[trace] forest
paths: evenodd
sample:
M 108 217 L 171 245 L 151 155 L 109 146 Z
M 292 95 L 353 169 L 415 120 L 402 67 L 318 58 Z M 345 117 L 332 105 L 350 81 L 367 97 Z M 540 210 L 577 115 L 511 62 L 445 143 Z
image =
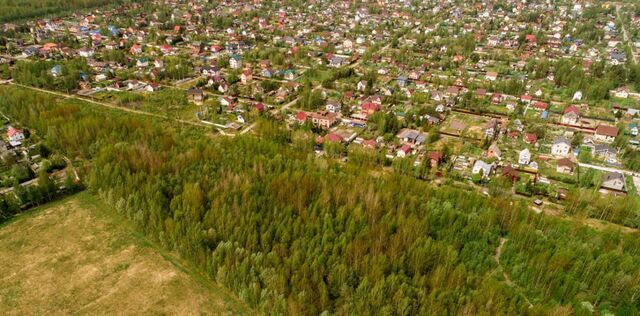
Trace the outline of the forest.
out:
M 65 12 L 73 10 L 90 8 L 112 4 L 120 4 L 132 1 L 126 0 L 40 0 L 35 1 L 31 0 L 0 0 L 0 22 L 8 22 L 40 17 L 48 15 L 65 13 Z
M 82 176 L 88 188 L 134 222 L 144 234 L 192 262 L 214 280 L 227 287 L 260 313 L 298 315 L 338 314 L 342 315 L 551 314 L 558 315 L 600 313 L 636 315 L 640 307 L 640 234 L 611 230 L 597 231 L 579 223 L 532 212 L 525 205 L 507 197 L 490 197 L 448 186 L 437 187 L 413 177 L 396 174 L 376 174 L 367 169 L 316 156 L 312 150 L 291 146 L 291 132 L 265 129 L 262 137 L 250 136 L 227 138 L 211 135 L 204 130 L 99 109 L 77 101 L 61 100 L 17 88 L 2 88 L 0 111 L 38 132 L 51 147 L 87 164 Z M 495 257 L 502 239 L 500 265 Z

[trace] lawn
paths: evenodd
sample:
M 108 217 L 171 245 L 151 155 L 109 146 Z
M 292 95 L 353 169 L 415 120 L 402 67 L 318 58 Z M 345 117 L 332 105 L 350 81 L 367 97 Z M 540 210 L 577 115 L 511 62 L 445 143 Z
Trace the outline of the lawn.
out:
M 133 230 L 128 222 L 89 193 L 81 193 L 30 212 L 0 226 L 0 310 L 5 315 L 20 315 L 51 314 L 56 315 L 79 314 L 95 315 L 112 314 L 233 315 L 252 313 L 247 307 L 223 288 L 217 286 L 172 254 L 161 251 L 152 243 Z

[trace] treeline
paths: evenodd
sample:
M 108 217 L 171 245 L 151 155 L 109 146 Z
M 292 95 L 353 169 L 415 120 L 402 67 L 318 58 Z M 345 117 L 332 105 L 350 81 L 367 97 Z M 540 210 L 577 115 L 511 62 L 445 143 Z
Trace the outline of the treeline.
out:
M 131 0 L 43 0 L 34 1 L 32 0 L 0 0 L 0 22 L 6 22 L 43 17 L 43 16 L 66 13 L 73 10 L 84 9 L 107 5 L 128 3 Z
M 62 61 L 19 61 L 11 72 L 12 78 L 18 83 L 25 85 L 66 92 L 70 92 L 79 88 L 81 81 L 90 79 L 91 71 L 84 58 L 75 58 Z
M 487 198 L 477 193 L 449 187 L 435 188 L 426 182 L 399 175 L 372 176 L 365 168 L 354 168 L 315 156 L 311 150 L 288 144 L 298 136 L 272 132 L 277 139 L 246 137 L 212 139 L 198 130 L 178 128 L 162 123 L 109 112 L 100 112 L 86 105 L 53 102 L 51 98 L 12 88 L 2 92 L 0 110 L 38 131 L 54 145 L 81 158 L 92 159 L 87 185 L 135 223 L 149 237 L 178 252 L 263 314 L 315 315 L 325 313 L 358 315 L 477 314 L 584 314 L 592 307 L 602 313 L 637 314 L 639 309 L 640 273 L 640 236 L 609 231 L 601 233 L 557 219 L 528 211 L 525 206 L 503 198 Z M 518 288 L 507 285 L 494 258 L 501 237 L 508 237 L 501 264 Z M 530 309 L 525 297 L 533 303 Z

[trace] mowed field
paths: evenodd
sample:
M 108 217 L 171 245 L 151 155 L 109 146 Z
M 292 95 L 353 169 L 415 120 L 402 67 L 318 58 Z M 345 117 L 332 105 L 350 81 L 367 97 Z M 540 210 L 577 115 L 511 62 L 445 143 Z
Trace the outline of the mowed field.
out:
M 129 315 L 240 315 L 253 313 L 245 305 L 227 291 L 195 272 L 174 256 L 163 252 L 133 231 L 129 223 L 88 193 L 82 193 L 30 212 L 0 226 L 0 315 L 102 315 L 106 314 Z

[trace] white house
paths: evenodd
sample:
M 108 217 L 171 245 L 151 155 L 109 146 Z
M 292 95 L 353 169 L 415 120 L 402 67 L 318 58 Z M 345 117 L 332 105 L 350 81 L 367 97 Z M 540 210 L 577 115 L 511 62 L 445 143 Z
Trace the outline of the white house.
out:
M 528 165 L 531 160 L 531 153 L 528 148 L 526 148 L 519 152 L 519 159 L 518 161 L 520 165 Z
M 479 174 L 481 171 L 482 173 L 483 178 L 487 178 L 490 174 L 493 168 L 493 164 L 488 164 L 485 162 L 481 160 L 476 160 L 472 169 L 472 173 L 475 174 Z
M 551 148 L 551 151 L 552 155 L 557 156 L 561 156 L 566 157 L 569 153 L 571 149 L 571 144 L 567 139 L 563 137 L 558 137 L 554 142 Z
M 579 101 L 581 100 L 583 95 L 581 91 L 576 91 L 573 96 L 572 101 Z

